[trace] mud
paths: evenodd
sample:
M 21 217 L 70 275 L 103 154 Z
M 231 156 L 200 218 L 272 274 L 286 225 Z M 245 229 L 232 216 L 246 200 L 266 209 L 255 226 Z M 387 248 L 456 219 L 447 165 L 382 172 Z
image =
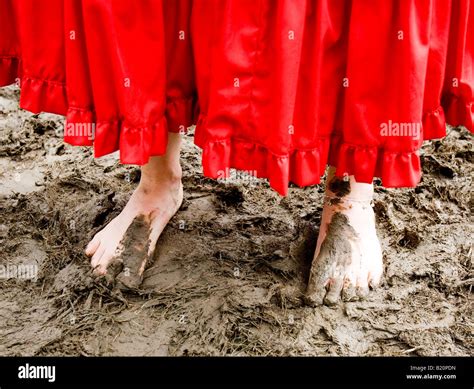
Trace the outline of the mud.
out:
M 345 179 L 341 179 L 337 177 L 333 177 L 329 183 L 328 187 L 330 191 L 336 195 L 338 197 L 343 197 L 349 194 L 351 190 L 350 183 L 350 182 L 347 178 Z
M 352 251 L 350 239 L 357 240 L 357 234 L 350 224 L 347 216 L 339 212 L 335 212 L 328 226 L 327 234 L 322 244 L 318 257 L 314 259 L 312 264 L 305 302 L 312 306 L 322 305 L 324 300 L 329 306 L 338 303 L 339 296 L 329 291 L 326 296 L 325 281 L 330 278 L 330 272 L 333 267 L 340 268 L 344 268 L 350 264 Z M 342 290 L 342 284 L 337 288 L 333 290 Z M 349 296 L 345 296 L 350 300 L 352 296 L 348 291 Z M 342 282 L 342 279 L 336 282 Z
M 143 273 L 149 259 L 148 253 L 150 244 L 149 238 L 151 227 L 149 219 L 139 215 L 131 224 L 126 233 L 122 242 L 123 248 L 119 256 L 122 267 L 118 268 L 121 271 L 115 279 L 118 285 L 122 289 L 129 289 L 133 290 L 138 289 L 143 280 Z
M 231 183 L 218 183 L 201 176 L 200 151 L 193 144 L 192 132 L 186 136 L 182 157 L 186 201 L 160 237 L 152 265 L 144 272 L 144 280 L 138 294 L 122 291 L 92 277 L 88 261 L 83 252 L 86 243 L 121 210 L 139 178 L 138 168 L 119 165 L 116 155 L 94 160 L 90 149 L 64 145 L 59 135 L 63 118 L 45 114 L 34 116 L 17 108 L 18 90 L 9 88 L 0 90 L 0 153 L 1 181 L 0 262 L 1 266 L 25 264 L 37 270 L 36 277 L 26 279 L 4 272 L 0 281 L 0 355 L 473 355 L 472 289 L 473 279 L 472 257 L 473 253 L 472 193 L 473 163 L 472 136 L 464 129 L 449 128 L 449 134 L 444 140 L 425 143 L 422 152 L 424 175 L 422 183 L 415 189 L 384 189 L 377 184 L 374 207 L 384 249 L 385 277 L 383 284 L 364 301 L 342 302 L 332 307 L 321 306 L 313 308 L 304 304 L 303 297 L 316 242 L 324 192 L 322 186 L 302 189 L 293 187 L 285 199 L 270 190 L 264 181 L 247 180 Z

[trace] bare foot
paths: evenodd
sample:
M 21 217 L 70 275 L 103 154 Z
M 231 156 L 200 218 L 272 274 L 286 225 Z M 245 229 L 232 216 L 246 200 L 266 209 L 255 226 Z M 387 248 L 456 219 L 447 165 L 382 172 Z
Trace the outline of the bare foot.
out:
M 142 276 L 147 264 L 152 257 L 159 237 L 167 224 L 181 206 L 183 198 L 183 189 L 181 181 L 181 168 L 179 164 L 179 151 L 180 139 L 178 134 L 170 134 L 167 155 L 162 157 L 152 157 L 147 165 L 143 166 L 140 183 L 121 213 L 115 218 L 102 230 L 95 235 L 86 248 L 86 254 L 91 257 L 91 264 L 95 275 L 103 275 L 110 273 L 118 274 L 117 281 L 127 288 L 138 288 L 142 281 Z
M 330 169 L 323 212 L 317 245 L 312 265 L 306 296 L 306 300 L 310 305 L 335 304 L 341 299 L 348 301 L 365 297 L 369 292 L 369 287 L 375 288 L 380 282 L 383 272 L 382 253 L 379 240 L 376 233 L 375 217 L 371 204 L 373 193 L 373 185 L 357 183 L 353 177 L 349 177 L 345 180 L 334 177 L 334 169 Z

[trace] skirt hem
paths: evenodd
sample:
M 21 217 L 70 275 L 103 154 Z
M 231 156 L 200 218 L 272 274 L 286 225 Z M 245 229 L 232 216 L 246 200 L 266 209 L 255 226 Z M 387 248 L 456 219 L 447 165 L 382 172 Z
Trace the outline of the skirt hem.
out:
M 20 80 L 19 84 L 21 89 L 19 106 L 24 109 L 36 114 L 43 112 L 58 114 L 66 117 L 64 129 L 64 142 L 76 146 L 94 146 L 94 157 L 98 158 L 114 152 L 120 150 L 120 161 L 124 164 L 145 165 L 150 157 L 166 154 L 167 138 L 167 132 L 182 133 L 186 132 L 187 128 L 194 123 L 196 108 L 196 96 L 168 99 L 163 116 L 148 124 L 138 125 L 132 125 L 125 119 L 115 119 L 104 121 L 97 121 L 94 109 L 68 106 L 67 91 L 66 84 L 59 81 L 45 80 L 27 77 L 19 77 L 19 59 L 13 56 L 0 57 L 0 86 L 10 85 Z
M 358 145 L 342 141 L 340 134 L 318 139 L 315 147 L 308 149 L 295 149 L 284 155 L 278 155 L 263 145 L 247 140 L 233 137 L 222 139 L 208 139 L 201 134 L 206 133 L 206 117 L 203 113 L 199 119 L 196 131 L 195 142 L 203 151 L 202 158 L 203 174 L 210 178 L 229 178 L 231 168 L 245 171 L 258 178 L 267 178 L 270 186 L 283 196 L 287 196 L 289 183 L 293 183 L 301 187 L 319 184 L 328 164 L 335 167 L 337 176 L 353 175 L 358 182 L 371 183 L 375 177 L 379 177 L 384 187 L 414 187 L 420 182 L 421 176 L 419 149 L 401 151 L 389 150 L 381 146 Z M 472 102 L 468 103 L 455 96 L 449 96 L 442 102 L 446 105 L 425 114 L 423 120 L 423 140 L 442 138 L 446 135 L 446 126 L 445 111 L 448 122 L 454 125 L 465 125 L 472 133 Z

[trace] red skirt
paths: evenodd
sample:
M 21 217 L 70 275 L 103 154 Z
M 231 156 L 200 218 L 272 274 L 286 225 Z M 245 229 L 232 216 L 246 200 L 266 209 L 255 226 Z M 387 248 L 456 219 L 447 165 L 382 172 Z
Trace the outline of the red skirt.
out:
M 227 175 L 230 168 L 241 169 L 269 179 L 270 185 L 284 195 L 290 182 L 302 186 L 318 184 L 327 164 L 337 167 L 337 175 L 354 175 L 358 182 L 372 182 L 373 177 L 380 177 L 385 187 L 415 186 L 420 180 L 421 171 L 418 151 L 423 140 L 444 137 L 446 122 L 473 130 L 474 70 L 474 1 L 416 0 L 387 1 L 383 0 L 118 0 L 111 2 L 96 0 L 3 0 L 0 11 L 0 83 L 5 85 L 19 79 L 21 83 L 21 106 L 34 112 L 49 111 L 66 115 L 65 140 L 71 144 L 94 145 L 96 157 L 119 149 L 122 163 L 145 164 L 152 155 L 165 153 L 167 131 L 184 131 L 192 122 L 197 122 L 195 141 L 203 150 L 203 169 L 205 175 L 215 178 Z
M 94 156 L 99 157 L 120 150 L 121 163 L 142 165 L 147 163 L 150 156 L 166 153 L 168 131 L 181 132 L 194 123 L 196 100 L 193 59 L 189 30 L 192 0 L 167 1 L 153 0 L 116 0 L 112 1 L 92 0 L 0 0 L 0 86 L 17 82 L 21 87 L 20 107 L 36 113 L 50 112 L 66 116 L 64 140 L 73 145 L 94 145 Z

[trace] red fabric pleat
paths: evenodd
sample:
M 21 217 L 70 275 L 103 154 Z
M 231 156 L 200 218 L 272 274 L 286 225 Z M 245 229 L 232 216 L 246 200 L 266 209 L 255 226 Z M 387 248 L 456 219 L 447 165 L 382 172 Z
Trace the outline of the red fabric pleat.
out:
M 44 111 L 64 115 L 67 111 L 67 98 L 65 84 L 65 57 L 63 33 L 64 27 L 63 0 L 43 0 L 40 5 L 36 0 L 7 0 L 14 14 L 10 14 L 14 21 L 16 32 L 18 51 L 18 59 L 20 66 L 18 77 L 20 82 L 22 92 L 20 96 L 20 107 L 35 113 Z
M 176 133 L 181 133 L 186 132 L 187 128 L 195 123 L 197 98 L 195 82 L 194 63 L 194 58 L 192 50 L 192 40 L 191 36 L 190 23 L 193 0 L 187 0 L 174 1 L 170 0 L 165 0 L 163 10 L 165 38 L 166 78 L 166 117 L 168 125 L 168 131 Z
M 96 129 L 96 119 L 87 51 L 85 35 L 86 33 L 83 21 L 83 12 L 80 1 L 74 0 L 64 0 L 64 29 L 66 78 L 68 99 L 68 109 L 66 117 L 64 136 L 64 140 L 69 144 L 87 146 L 94 145 L 94 141 Z
M 16 28 L 16 20 L 14 7 L 12 1 L 2 1 L 0 4 L 0 86 L 3 86 L 15 83 L 19 75 L 19 55 L 18 34 Z
M 472 131 L 474 127 L 474 29 L 474 1 L 470 0 L 465 0 L 461 1 L 453 1 L 449 37 L 449 43 L 446 68 L 445 80 L 442 100 L 446 115 L 446 120 L 453 125 L 463 125 Z
M 95 156 L 99 157 L 119 149 L 121 162 L 125 163 L 146 164 L 151 155 L 163 154 L 167 141 L 167 132 L 166 123 L 163 118 L 165 109 L 165 86 L 166 78 L 165 69 L 163 17 L 161 1 L 155 1 L 153 6 L 150 2 L 138 2 L 126 0 L 111 2 L 105 2 L 98 0 L 83 0 L 83 7 L 85 38 L 97 124 L 95 135 Z

